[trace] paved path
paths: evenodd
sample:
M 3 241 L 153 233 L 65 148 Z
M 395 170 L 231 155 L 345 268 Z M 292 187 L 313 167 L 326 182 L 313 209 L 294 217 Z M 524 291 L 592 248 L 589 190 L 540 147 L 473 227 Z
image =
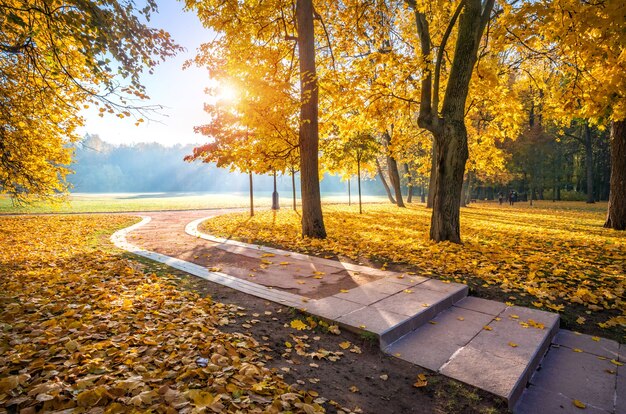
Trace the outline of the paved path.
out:
M 587 412 L 621 414 L 626 413 L 626 366 L 618 365 L 626 360 L 626 347 L 616 342 L 560 330 L 558 314 L 514 306 L 467 296 L 467 286 L 418 276 L 386 271 L 275 249 L 217 238 L 197 231 L 198 224 L 206 218 L 225 211 L 202 211 L 149 213 L 140 223 L 115 233 L 111 239 L 118 247 L 246 293 L 302 310 L 355 331 L 367 331 L 377 335 L 382 349 L 389 354 L 491 392 L 506 399 L 516 413 L 575 413 L 584 410 L 575 406 L 575 400 Z

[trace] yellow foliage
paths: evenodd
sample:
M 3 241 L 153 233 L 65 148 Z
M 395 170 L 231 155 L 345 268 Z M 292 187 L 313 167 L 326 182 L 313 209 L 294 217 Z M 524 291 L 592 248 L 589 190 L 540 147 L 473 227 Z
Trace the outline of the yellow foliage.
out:
M 1 241 L 0 258 L 0 406 L 5 407 L 9 400 L 16 410 L 49 412 L 74 408 L 79 411 L 150 412 L 155 405 L 169 412 L 176 412 L 185 407 L 195 412 L 278 412 L 271 407 L 278 400 L 283 411 L 304 412 L 323 412 L 324 408 L 311 402 L 305 391 L 294 393 L 285 382 L 263 364 L 264 359 L 257 341 L 247 335 L 226 333 L 220 330 L 221 320 L 234 319 L 239 311 L 237 306 L 221 304 L 179 287 L 170 275 L 162 277 L 144 273 L 137 263 L 97 247 L 99 237 L 131 223 L 132 219 L 119 216 L 40 216 L 0 218 Z M 297 408 L 308 402 L 308 411 Z

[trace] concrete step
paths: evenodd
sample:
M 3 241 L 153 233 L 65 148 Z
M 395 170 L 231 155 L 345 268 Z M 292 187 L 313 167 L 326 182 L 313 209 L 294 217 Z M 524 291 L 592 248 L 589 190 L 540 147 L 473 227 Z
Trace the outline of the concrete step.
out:
M 510 408 L 514 406 L 526 386 L 531 374 L 535 371 L 558 329 L 559 315 L 516 306 L 509 307 L 501 303 L 477 298 L 468 297 L 438 315 L 429 323 L 386 347 L 385 352 L 502 397 L 508 401 Z
M 548 352 L 531 378 L 528 386 L 514 410 L 515 414 L 531 414 L 543 412 L 579 413 L 584 404 L 584 412 L 604 414 L 626 413 L 626 365 L 622 365 L 626 358 L 626 346 L 611 340 L 572 332 L 565 330 L 560 330 Z M 581 406 L 576 406 L 575 401 Z
M 387 277 L 330 297 L 309 302 L 306 307 L 307 312 L 335 322 L 348 330 L 372 332 L 378 336 L 382 349 L 428 322 L 438 314 L 467 296 L 468 290 L 466 285 L 455 283 L 445 283 L 438 280 L 416 276 L 412 277 Z

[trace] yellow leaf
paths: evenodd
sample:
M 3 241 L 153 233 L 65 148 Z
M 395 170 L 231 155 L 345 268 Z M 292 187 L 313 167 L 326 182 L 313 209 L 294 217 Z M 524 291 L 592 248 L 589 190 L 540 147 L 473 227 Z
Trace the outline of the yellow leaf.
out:
M 510 307 L 514 306 L 514 303 L 508 301 L 504 303 L 506 304 L 505 305 Z
M 339 343 L 339 345 L 343 350 L 348 349 L 351 345 L 352 344 L 348 341 L 343 341 L 345 342 Z
M 614 359 L 611 359 L 610 362 L 615 365 L 617 366 L 621 366 L 625 365 L 623 363 L 618 361 Z
M 328 328 L 328 332 L 338 335 L 341 333 L 339 327 L 336 325 L 330 325 Z
M 578 400 L 573 400 L 573 405 L 577 407 L 577 408 L 584 409 L 586 408 L 586 404 Z
M 576 323 L 577 323 L 581 325 L 585 323 L 586 319 L 584 317 L 580 316 L 576 319 Z
M 269 253 L 265 253 L 261 255 L 262 258 L 271 257 L 275 257 L 275 254 Z
M 355 393 L 359 392 L 359 388 L 357 386 L 353 385 L 349 388 L 350 392 Z
M 303 330 L 308 329 L 308 325 L 303 322 L 303 321 L 299 319 L 294 319 L 296 320 L 292 320 L 290 323 L 291 328 L 298 330 Z
M 187 392 L 187 397 L 192 400 L 195 406 L 201 408 L 211 405 L 214 399 L 213 395 L 211 393 L 197 389 L 192 389 Z
M 591 338 L 593 341 L 597 341 L 596 342 L 600 341 L 600 337 L 594 336 Z
M 493 328 L 487 325 L 483 327 L 484 330 L 491 331 L 493 330 Z
M 464 321 L 464 317 L 458 317 L 457 319 L 460 321 Z
M 513 342 L 509 342 L 508 345 L 515 348 L 515 347 L 519 347 L 517 346 L 519 345 Z
M 582 353 L 583 351 L 582 349 L 576 348 L 571 349 L 574 351 L 572 352 Z

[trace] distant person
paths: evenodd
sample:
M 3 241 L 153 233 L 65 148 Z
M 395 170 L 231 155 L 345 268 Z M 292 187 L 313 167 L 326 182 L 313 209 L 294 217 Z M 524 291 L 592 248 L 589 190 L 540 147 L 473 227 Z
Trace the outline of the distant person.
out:
M 510 205 L 512 206 L 514 205 L 513 190 L 510 190 L 508 196 L 508 200 Z
M 499 204 L 502 205 L 504 200 L 504 197 L 502 193 L 503 192 L 499 192 L 498 195 Z

